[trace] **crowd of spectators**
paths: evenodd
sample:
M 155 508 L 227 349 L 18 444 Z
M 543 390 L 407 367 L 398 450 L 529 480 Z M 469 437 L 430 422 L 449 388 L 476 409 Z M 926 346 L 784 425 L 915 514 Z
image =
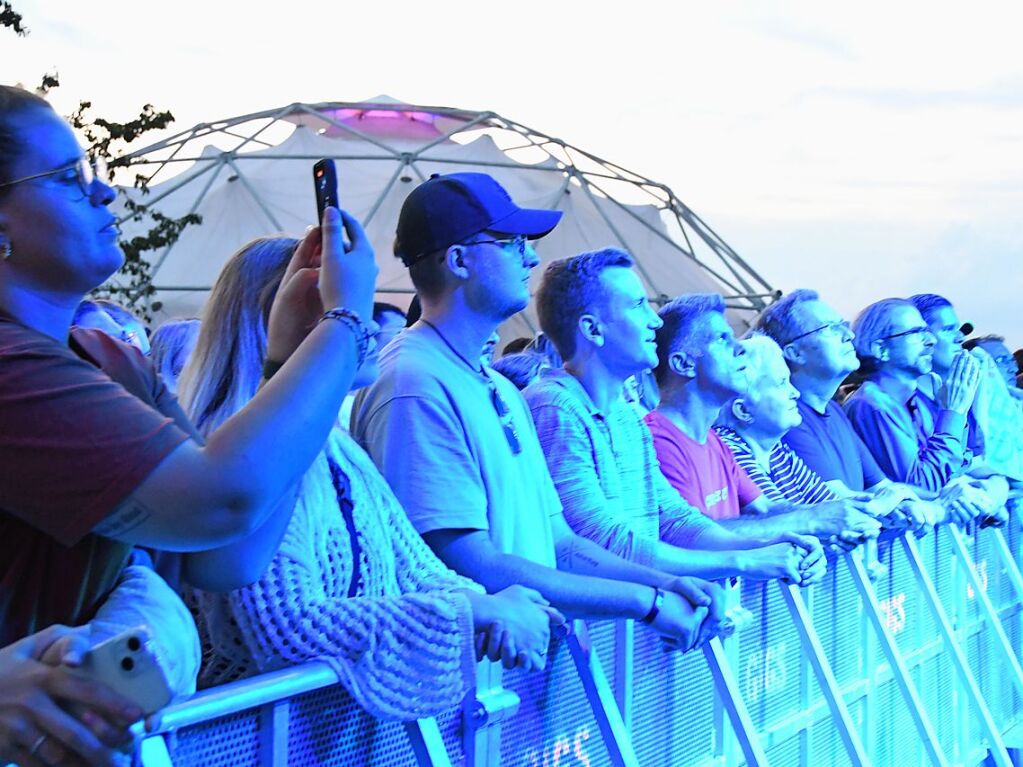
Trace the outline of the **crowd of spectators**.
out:
M 529 274 L 539 263 L 533 244 L 557 227 L 562 213 L 519 207 L 492 177 L 475 172 L 434 176 L 410 192 L 397 221 L 394 251 L 408 269 L 417 297 L 410 309 L 374 302 L 376 257 L 357 219 L 330 207 L 302 239 L 266 237 L 245 245 L 227 261 L 200 318 L 169 321 L 150 334 L 141 318 L 111 301 L 85 298 L 121 265 L 110 186 L 97 175 L 68 126 L 41 98 L 0 85 L 0 764 L 119 763 L 130 725 L 149 712 L 102 683 L 75 675 L 89 649 L 127 629 L 146 625 L 160 670 L 175 696 L 312 659 L 325 659 L 369 716 L 407 720 L 453 709 L 474 684 L 476 663 L 484 659 L 532 672 L 546 668 L 551 637 L 567 619 L 635 620 L 684 652 L 727 630 L 723 581 L 736 576 L 810 586 L 823 578 L 828 560 L 896 527 L 920 536 L 941 523 L 1004 525 L 1023 483 L 1023 406 L 1015 357 L 996 334 L 965 340 L 953 303 L 932 293 L 877 301 L 848 322 L 811 290 L 794 290 L 769 306 L 740 340 L 718 294 L 682 295 L 655 310 L 627 252 L 610 248 L 559 259 L 546 266 L 535 299 L 541 333 L 500 346 L 498 327 L 529 304 Z

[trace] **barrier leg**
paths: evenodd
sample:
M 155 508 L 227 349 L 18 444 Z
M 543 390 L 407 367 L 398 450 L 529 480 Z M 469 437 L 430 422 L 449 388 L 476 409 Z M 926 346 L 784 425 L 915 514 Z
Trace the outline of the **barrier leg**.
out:
M 812 666 L 832 714 L 833 718 L 849 757 L 854 767 L 865 767 L 872 764 L 867 755 L 840 691 L 838 684 L 811 620 L 801 595 L 795 585 L 778 583 L 801 640 L 804 651 Z
M 968 550 L 961 530 L 954 524 L 949 525 L 956 554 L 963 563 L 971 586 L 990 626 L 994 632 L 1008 664 L 1009 676 L 1015 684 L 1018 692 L 1023 698 L 1023 670 L 997 613 L 978 575 L 974 561 Z
M 463 698 L 462 714 L 464 726 L 463 739 L 463 749 L 466 767 L 478 767 L 501 763 L 501 729 L 503 721 L 517 713 L 520 702 L 518 695 L 502 686 L 503 675 L 501 665 L 484 661 L 477 665 L 477 687 Z
M 585 625 L 580 621 L 575 621 L 575 629 L 567 640 L 572 656 L 612 762 L 615 767 L 638 767 L 638 761 L 631 740 L 609 684 L 592 648 Z
M 451 767 L 450 757 L 445 747 L 439 728 L 435 719 L 431 717 L 403 723 L 413 751 L 420 767 Z
M 620 620 L 615 622 L 615 695 L 620 712 L 627 731 L 632 732 L 632 705 L 633 697 L 635 644 L 634 639 L 635 628 L 633 620 Z
M 901 539 L 909 561 L 923 596 L 929 606 L 950 652 L 952 661 L 970 701 L 981 720 L 982 727 L 988 740 L 991 760 L 998 767 L 1011 767 L 1011 761 L 998 728 L 982 696 L 978 685 L 968 665 L 966 657 L 955 638 L 954 631 L 947 615 L 939 600 L 935 587 L 923 564 L 921 556 L 915 540 L 911 535 L 904 535 Z
M 994 538 L 996 546 L 1001 556 L 1009 578 L 1015 590 L 1018 599 L 1023 603 L 1023 575 L 1009 547 L 1008 543 L 1002 530 L 995 528 L 988 528 L 985 532 L 991 534 Z
M 903 658 L 891 633 L 881 615 L 872 585 L 863 562 L 847 553 L 845 558 L 850 569 L 854 583 L 887 660 L 893 672 L 895 682 L 898 686 L 915 724 L 931 763 L 940 767 L 947 767 L 949 762 L 942 750 L 934 728 L 924 710 L 923 704 Z
M 741 694 L 720 638 L 714 637 L 703 648 L 706 659 L 715 682 L 716 689 L 730 720 L 733 730 L 745 757 L 748 767 L 767 767 L 768 761 L 749 713 Z

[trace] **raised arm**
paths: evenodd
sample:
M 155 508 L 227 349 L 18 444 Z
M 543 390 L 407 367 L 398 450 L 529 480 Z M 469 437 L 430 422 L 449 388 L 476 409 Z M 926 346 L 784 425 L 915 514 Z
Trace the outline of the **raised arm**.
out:
M 358 333 L 355 325 L 334 319 L 317 323 L 278 372 L 247 405 L 213 433 L 204 447 L 188 439 L 169 454 L 117 509 L 97 526 L 93 532 L 123 541 L 170 550 L 197 550 L 226 544 L 257 530 L 290 487 L 300 478 L 324 443 L 357 368 Z M 344 214 L 344 224 L 352 243 L 347 253 L 342 242 L 342 216 L 333 208 L 324 213 L 321 256 L 307 247 L 295 252 L 298 262 L 279 294 L 280 302 L 308 296 L 316 283 L 322 307 L 344 306 L 369 322 L 376 271 L 372 248 L 358 222 Z
M 847 413 L 856 431 L 870 449 L 882 471 L 893 481 L 902 482 L 936 492 L 961 469 L 963 460 L 963 435 L 966 421 L 963 414 L 947 409 L 940 412 L 933 432 L 921 447 L 908 417 L 898 418 L 863 399 L 852 398 L 847 405 Z

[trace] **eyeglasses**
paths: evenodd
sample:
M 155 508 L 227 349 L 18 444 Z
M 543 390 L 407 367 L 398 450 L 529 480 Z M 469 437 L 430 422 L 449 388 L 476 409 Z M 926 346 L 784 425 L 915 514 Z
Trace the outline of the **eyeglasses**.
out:
M 519 256 L 524 258 L 527 252 L 527 248 L 531 247 L 530 242 L 526 236 L 518 235 L 512 238 L 495 239 L 475 240 L 468 244 L 476 245 L 477 244 L 495 244 L 499 245 L 503 248 L 510 248 L 514 247 L 518 252 Z
M 923 325 L 921 326 L 917 326 L 904 331 L 884 336 L 881 337 L 881 340 L 889 340 L 897 338 L 918 335 L 931 334 L 930 327 Z
M 84 155 L 72 163 L 60 167 L 56 169 L 0 183 L 0 189 L 15 185 L 24 182 L 57 175 L 73 170 L 76 174 L 76 179 L 83 196 L 87 197 L 91 192 L 93 183 L 97 180 L 104 184 L 108 182 L 108 175 L 106 165 L 102 158 L 90 159 Z
M 825 324 L 796 336 L 791 339 L 783 345 L 786 346 L 804 338 L 819 332 L 828 332 L 837 335 L 851 335 L 852 331 L 850 323 L 844 320 L 840 320 Z
M 486 367 L 482 368 L 487 381 L 491 396 L 492 403 L 501 423 L 508 444 L 514 454 L 521 453 L 522 447 L 509 406 L 501 396 L 496 384 Z

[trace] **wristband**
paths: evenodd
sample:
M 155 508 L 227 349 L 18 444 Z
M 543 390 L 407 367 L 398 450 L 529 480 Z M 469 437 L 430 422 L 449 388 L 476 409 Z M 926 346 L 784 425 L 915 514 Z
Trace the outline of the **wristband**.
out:
M 649 612 L 641 619 L 642 624 L 650 625 L 655 621 L 661 610 L 665 597 L 665 592 L 658 586 L 655 590 L 655 596 Z
M 267 358 L 263 363 L 262 372 L 262 378 L 268 381 L 282 368 L 284 363 Z
M 328 319 L 339 321 L 345 324 L 354 333 L 356 342 L 357 368 L 362 366 L 368 351 L 370 336 L 369 330 L 356 313 L 342 306 L 326 311 L 317 324 Z

